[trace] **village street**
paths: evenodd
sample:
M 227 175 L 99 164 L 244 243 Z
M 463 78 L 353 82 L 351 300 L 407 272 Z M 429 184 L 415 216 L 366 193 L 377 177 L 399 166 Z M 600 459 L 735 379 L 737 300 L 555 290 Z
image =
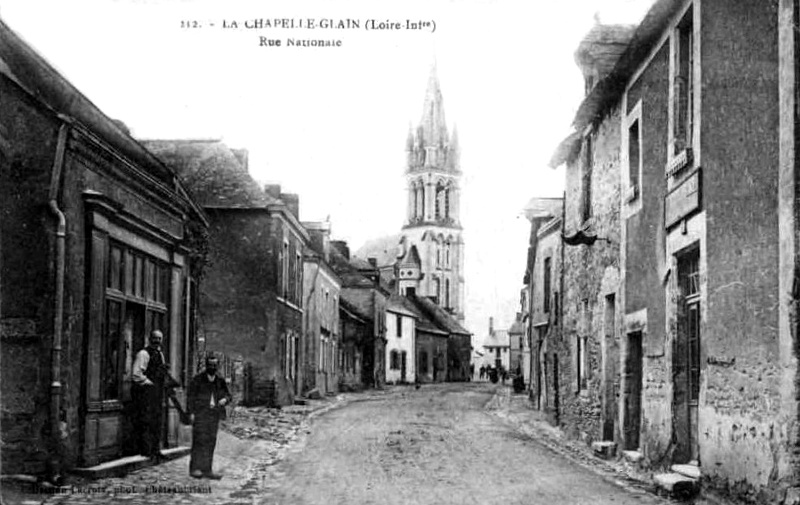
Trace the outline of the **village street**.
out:
M 545 503 L 549 505 L 580 503 L 651 504 L 667 502 L 610 474 L 586 469 L 601 462 L 577 465 L 574 457 L 568 459 L 549 448 L 543 427 L 525 431 L 516 423 L 525 412 L 509 413 L 509 397 L 518 407 L 528 401 L 524 396 L 509 395 L 509 387 L 484 383 L 453 383 L 423 386 L 419 391 L 411 387 L 390 387 L 385 391 L 346 395 L 345 400 L 331 401 L 311 419 L 299 411 L 280 412 L 256 411 L 263 421 L 252 423 L 242 415 L 221 434 L 214 466 L 225 476 L 221 481 L 195 480 L 187 475 L 188 458 L 182 458 L 120 477 L 83 482 L 63 494 L 55 496 L 5 494 L 6 503 L 84 505 L 96 503 L 297 504 L 412 504 Z
M 664 503 L 661 499 L 642 491 L 626 490 L 553 452 L 491 413 L 494 391 L 509 391 L 501 386 L 470 383 L 424 385 L 420 390 L 409 389 L 386 397 L 355 403 L 343 409 L 335 410 L 318 419 L 302 450 L 289 455 L 279 468 L 279 478 L 266 503 L 299 504 L 440 504 L 539 503 L 551 505 L 585 503 L 601 504 Z

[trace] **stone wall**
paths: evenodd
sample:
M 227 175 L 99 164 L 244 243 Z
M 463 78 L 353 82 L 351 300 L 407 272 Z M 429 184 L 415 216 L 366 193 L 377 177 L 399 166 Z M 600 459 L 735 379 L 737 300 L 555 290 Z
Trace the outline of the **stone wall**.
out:
M 605 384 L 602 372 L 604 318 L 606 297 L 618 292 L 619 242 L 620 117 L 620 110 L 617 106 L 598 123 L 591 134 L 593 167 L 591 180 L 592 192 L 592 217 L 585 223 L 581 214 L 581 195 L 582 187 L 581 166 L 586 158 L 586 142 L 582 147 L 580 155 L 567 166 L 565 214 L 565 235 L 571 235 L 580 230 L 603 239 L 589 245 L 564 246 L 563 287 L 563 333 L 555 351 L 558 355 L 559 367 L 559 419 L 567 433 L 589 442 L 602 439 L 602 401 Z M 578 352 L 579 338 L 586 354 L 583 365 L 586 371 L 586 378 L 582 385 L 578 375 Z
M 706 434 L 701 441 L 701 459 L 704 472 L 724 479 L 730 486 L 745 480 L 756 489 L 772 488 L 787 473 L 788 431 L 796 420 L 781 416 L 782 387 L 778 339 L 778 222 L 777 218 L 778 114 L 778 20 L 776 7 L 753 0 L 732 3 L 716 0 L 702 4 L 703 55 L 702 140 L 703 187 L 707 219 L 708 304 L 703 332 L 703 376 L 701 393 L 700 432 Z M 732 30 L 742 36 L 731 37 Z

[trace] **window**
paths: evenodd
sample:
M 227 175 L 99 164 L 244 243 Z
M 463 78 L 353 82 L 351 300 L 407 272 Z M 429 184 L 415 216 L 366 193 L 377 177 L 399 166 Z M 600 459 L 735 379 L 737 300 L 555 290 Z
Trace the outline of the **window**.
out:
M 448 186 L 448 188 L 444 190 L 444 215 L 445 219 L 449 219 L 450 215 L 450 189 Z
M 435 191 L 435 217 L 437 220 L 441 219 L 446 216 L 446 212 L 447 203 L 449 199 L 447 196 L 447 191 L 441 181 L 437 183 Z
M 417 196 L 417 207 L 416 205 L 418 219 L 424 220 L 425 208 L 425 202 L 424 198 L 425 194 L 424 189 L 424 183 L 420 182 L 416 190 Z
M 451 307 L 450 292 L 450 280 L 446 278 L 445 283 L 445 308 L 449 308 Z
M 419 188 L 417 187 L 416 183 L 412 183 L 410 190 L 411 191 L 412 207 L 411 214 L 413 219 L 415 220 L 419 218 L 420 202 Z
M 592 203 L 592 184 L 593 158 L 593 145 L 591 133 L 584 138 L 583 147 L 583 156 L 581 166 L 581 215 L 583 222 L 588 220 L 593 216 Z
M 693 28 L 693 12 L 691 7 L 676 28 L 673 37 L 674 80 L 673 85 L 673 155 L 678 155 L 688 148 L 692 148 L 693 122 L 693 56 L 694 51 Z
M 678 357 L 681 362 L 681 367 L 688 368 L 686 376 L 690 402 L 695 402 L 699 399 L 700 381 L 700 285 L 699 262 L 699 247 L 694 249 L 680 256 L 678 260 L 678 282 L 683 305 L 680 338 L 686 353 Z
M 587 389 L 587 368 L 588 363 L 586 346 L 587 342 L 587 337 L 581 336 L 576 336 L 576 370 L 577 390 L 579 391 Z
M 288 294 L 289 263 L 289 246 L 288 241 L 284 240 L 282 249 L 279 255 L 280 277 L 280 296 L 285 299 Z
M 402 337 L 402 316 L 398 314 L 397 316 L 396 314 L 396 336 L 398 337 Z
M 434 280 L 434 288 L 433 295 L 436 300 L 437 305 L 438 304 L 440 299 L 439 297 L 441 288 L 441 280 L 437 278 L 435 279 Z
M 302 259 L 301 254 L 299 251 L 295 253 L 295 266 L 294 277 L 295 275 L 294 284 L 295 284 L 294 301 L 297 306 L 302 307 L 302 274 L 303 270 L 302 265 Z
M 558 323 L 559 315 L 559 292 L 555 291 L 553 295 L 553 309 L 551 315 L 552 320 L 554 324 Z
M 154 330 L 160 330 L 164 335 L 162 350 L 167 361 L 170 357 L 168 318 L 169 269 L 167 264 L 119 242 L 110 241 L 106 255 L 105 290 L 103 311 L 104 317 L 100 350 L 100 400 L 129 400 L 133 361 L 137 352 L 146 346 L 149 333 Z
M 399 370 L 400 368 L 400 363 L 399 354 L 397 350 L 392 350 L 390 353 L 390 369 L 393 370 Z
M 544 259 L 544 263 L 543 268 L 544 268 L 543 277 L 544 275 L 543 284 L 543 312 L 547 313 L 550 309 L 551 289 L 551 258 L 549 257 Z
M 589 361 L 587 344 L 588 342 L 588 337 L 591 333 L 591 316 L 589 300 L 583 299 L 581 305 L 581 322 L 578 335 L 576 335 L 575 348 L 575 370 L 576 390 L 578 391 L 586 389 L 589 375 Z
M 631 111 L 626 118 L 624 123 L 623 140 L 623 152 L 624 158 L 623 168 L 626 188 L 623 188 L 623 198 L 626 203 L 634 201 L 639 197 L 643 163 L 641 154 L 642 152 L 642 139 L 641 100 Z
M 616 306 L 615 294 L 608 294 L 605 298 L 605 306 L 604 329 L 605 336 L 609 338 L 614 338 L 616 335 L 616 326 L 615 322 Z

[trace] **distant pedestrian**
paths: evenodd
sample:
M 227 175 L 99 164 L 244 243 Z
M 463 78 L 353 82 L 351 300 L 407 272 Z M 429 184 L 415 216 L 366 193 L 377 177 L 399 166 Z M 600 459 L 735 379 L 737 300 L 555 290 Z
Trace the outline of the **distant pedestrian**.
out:
M 163 340 L 163 335 L 161 331 L 156 329 L 151 332 L 148 346 L 137 353 L 133 364 L 131 394 L 133 405 L 133 425 L 138 444 L 139 453 L 159 462 L 162 458 L 160 449 L 164 407 L 164 395 L 166 376 L 166 365 L 161 348 Z
M 217 375 L 218 361 L 216 357 L 210 356 L 205 359 L 205 371 L 195 376 L 189 386 L 187 396 L 187 409 L 190 414 L 193 426 L 190 468 L 190 476 L 197 478 L 204 477 L 217 480 L 222 477 L 213 472 L 213 456 L 216 444 L 219 421 L 225 418 L 225 407 L 231 398 L 225 379 Z
M 479 370 L 479 376 L 480 380 L 483 380 L 485 376 L 486 372 L 486 368 L 485 365 L 481 365 L 480 369 Z

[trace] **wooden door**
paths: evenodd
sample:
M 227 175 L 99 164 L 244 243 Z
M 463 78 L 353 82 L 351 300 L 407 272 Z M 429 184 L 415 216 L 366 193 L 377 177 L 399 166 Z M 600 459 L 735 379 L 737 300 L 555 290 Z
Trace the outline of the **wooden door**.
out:
M 675 444 L 674 461 L 678 463 L 687 463 L 691 461 L 699 461 L 698 418 L 698 409 L 700 373 L 701 316 L 700 307 L 699 258 L 699 250 L 695 249 L 678 257 L 678 279 L 680 294 L 677 314 L 678 324 L 673 346 L 673 431 Z
M 640 440 L 641 410 L 642 375 L 642 332 L 638 331 L 628 334 L 628 350 L 623 373 L 623 406 L 624 418 L 623 427 L 624 449 L 629 450 L 635 450 L 639 448 Z

